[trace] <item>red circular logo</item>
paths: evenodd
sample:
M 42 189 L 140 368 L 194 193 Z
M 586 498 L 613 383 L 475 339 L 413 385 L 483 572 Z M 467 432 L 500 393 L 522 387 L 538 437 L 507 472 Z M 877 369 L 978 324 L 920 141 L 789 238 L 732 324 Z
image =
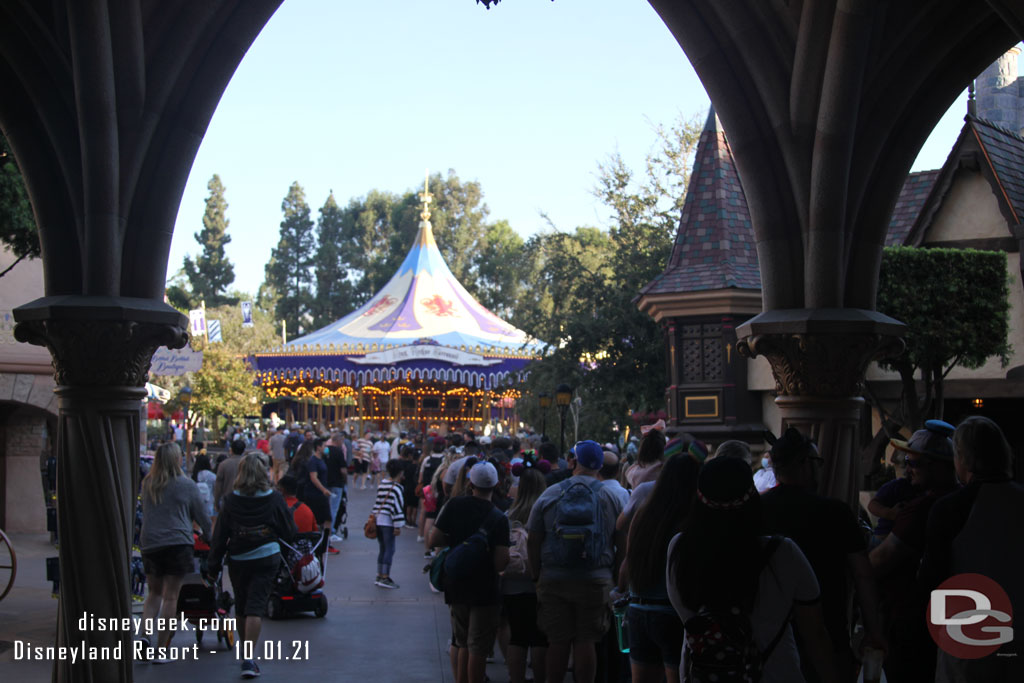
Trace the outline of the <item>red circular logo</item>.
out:
M 932 638 L 942 650 L 959 659 L 978 659 L 995 653 L 1003 644 L 1011 641 L 1013 637 L 1011 604 L 1008 595 L 998 583 L 984 575 L 971 573 L 952 576 L 931 593 L 927 613 L 927 625 Z

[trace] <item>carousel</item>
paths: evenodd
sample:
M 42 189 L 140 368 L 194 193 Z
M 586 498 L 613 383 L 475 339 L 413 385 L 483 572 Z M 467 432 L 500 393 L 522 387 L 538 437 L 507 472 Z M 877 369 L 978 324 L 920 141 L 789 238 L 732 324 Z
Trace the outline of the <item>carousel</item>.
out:
M 516 425 L 515 400 L 520 396 L 516 388 L 530 362 L 542 356 L 545 345 L 497 317 L 473 298 L 451 273 L 435 242 L 429 217 L 431 196 L 425 187 L 420 197 L 423 204 L 419 229 L 413 246 L 392 279 L 363 306 L 335 322 L 273 350 L 253 356 L 258 380 L 270 402 L 264 411 L 274 410 L 286 419 L 335 424 L 362 431 L 431 431 L 441 433 L 458 429 L 486 430 L 487 425 Z

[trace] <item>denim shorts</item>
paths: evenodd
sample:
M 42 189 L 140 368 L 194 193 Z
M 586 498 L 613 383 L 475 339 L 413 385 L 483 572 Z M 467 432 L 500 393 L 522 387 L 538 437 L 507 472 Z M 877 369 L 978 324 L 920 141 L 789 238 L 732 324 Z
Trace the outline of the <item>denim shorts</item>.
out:
M 648 664 L 662 664 L 666 667 L 678 669 L 680 665 L 681 651 L 684 639 L 683 625 L 675 611 L 659 609 L 641 609 L 630 605 L 626 617 L 631 660 Z

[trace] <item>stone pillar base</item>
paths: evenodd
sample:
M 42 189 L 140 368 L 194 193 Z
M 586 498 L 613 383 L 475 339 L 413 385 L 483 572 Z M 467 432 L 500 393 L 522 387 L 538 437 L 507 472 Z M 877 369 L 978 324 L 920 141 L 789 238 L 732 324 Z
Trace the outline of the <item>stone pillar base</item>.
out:
M 792 426 L 815 441 L 825 459 L 819 483 L 819 493 L 848 501 L 856 502 L 863 475 L 860 471 L 857 432 L 864 399 L 859 397 L 841 398 L 837 399 L 805 396 L 778 396 L 775 401 L 781 413 L 783 430 Z

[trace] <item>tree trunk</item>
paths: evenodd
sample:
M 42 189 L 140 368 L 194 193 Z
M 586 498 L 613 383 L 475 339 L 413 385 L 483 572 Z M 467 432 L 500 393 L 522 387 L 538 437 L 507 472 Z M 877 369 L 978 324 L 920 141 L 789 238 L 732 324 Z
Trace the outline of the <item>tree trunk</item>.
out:
M 941 364 L 932 370 L 935 378 L 934 383 L 934 406 L 933 415 L 935 419 L 944 420 L 944 387 L 943 370 Z

